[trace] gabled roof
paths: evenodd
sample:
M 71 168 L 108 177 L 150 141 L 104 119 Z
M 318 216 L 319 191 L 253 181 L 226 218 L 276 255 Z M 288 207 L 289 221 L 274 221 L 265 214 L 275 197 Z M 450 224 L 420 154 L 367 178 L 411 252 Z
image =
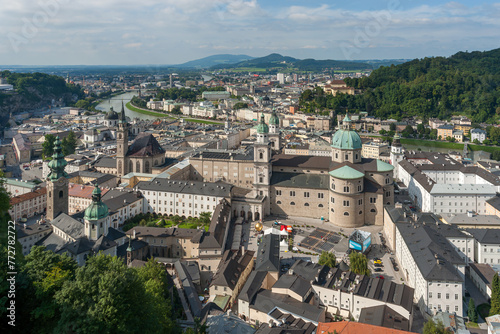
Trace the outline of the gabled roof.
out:
M 128 149 L 127 156 L 138 157 L 150 157 L 155 156 L 161 154 L 165 155 L 165 151 L 160 145 L 156 139 L 152 134 L 146 134 L 137 138 Z
M 319 323 L 316 332 L 318 334 L 336 333 L 341 334 L 357 334 L 361 333 L 368 334 L 405 334 L 410 332 L 378 326 L 351 321 L 340 321 L 342 322 Z
M 271 233 L 263 235 L 262 240 L 258 248 L 257 257 L 255 265 L 255 271 L 264 271 L 268 272 L 271 271 L 278 272 L 280 265 L 280 245 L 279 243 L 280 235 Z
M 77 220 L 64 213 L 60 213 L 55 219 L 51 221 L 51 224 L 73 238 L 76 239 L 84 236 L 83 224 Z

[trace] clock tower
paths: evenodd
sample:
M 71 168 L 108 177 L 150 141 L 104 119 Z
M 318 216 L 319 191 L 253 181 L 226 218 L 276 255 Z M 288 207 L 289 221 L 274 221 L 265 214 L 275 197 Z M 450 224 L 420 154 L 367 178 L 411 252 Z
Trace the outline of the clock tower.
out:
M 50 172 L 47 177 L 47 208 L 46 219 L 50 221 L 57 217 L 60 213 L 64 213 L 68 214 L 68 183 L 67 174 L 65 170 L 67 163 L 62 152 L 61 143 L 59 136 L 57 136 L 54 146 L 54 152 L 51 160 L 48 165 Z

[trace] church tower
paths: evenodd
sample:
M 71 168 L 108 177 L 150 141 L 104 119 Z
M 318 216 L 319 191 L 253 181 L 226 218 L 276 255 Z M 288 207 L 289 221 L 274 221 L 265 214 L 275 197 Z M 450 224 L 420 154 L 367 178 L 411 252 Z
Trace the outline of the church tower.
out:
M 97 241 L 101 236 L 105 236 L 108 234 L 109 224 L 109 210 L 106 204 L 103 203 L 101 199 L 101 191 L 97 184 L 92 193 L 92 203 L 86 208 L 84 216 L 84 232 L 86 237 L 90 240 Z
M 399 179 L 398 171 L 398 167 L 399 163 L 403 160 L 404 156 L 403 148 L 400 141 L 400 136 L 396 133 L 393 139 L 392 145 L 391 146 L 390 159 L 391 163 L 394 167 L 394 179 Z
M 126 119 L 123 102 L 122 100 L 122 107 L 120 115 L 116 137 L 117 145 L 117 172 L 118 176 L 125 176 L 128 172 L 126 155 L 128 150 L 128 141 L 129 127 Z
M 280 134 L 279 130 L 280 122 L 279 118 L 276 113 L 276 110 L 273 108 L 272 114 L 269 121 L 269 139 L 271 143 L 271 146 L 273 150 L 278 151 L 280 148 Z
M 69 182 L 65 170 L 67 163 L 62 152 L 61 143 L 58 135 L 54 144 L 54 152 L 52 156 L 52 159 L 48 164 L 50 171 L 47 177 L 47 207 L 46 220 L 51 221 L 61 213 L 68 214 L 68 186 Z
M 270 181 L 272 174 L 272 170 L 270 162 L 271 158 L 271 152 L 272 152 L 269 141 L 269 127 L 265 122 L 264 114 L 261 115 L 260 122 L 257 127 L 257 140 L 254 146 L 254 185 L 258 195 L 266 197 L 263 216 L 270 214 Z

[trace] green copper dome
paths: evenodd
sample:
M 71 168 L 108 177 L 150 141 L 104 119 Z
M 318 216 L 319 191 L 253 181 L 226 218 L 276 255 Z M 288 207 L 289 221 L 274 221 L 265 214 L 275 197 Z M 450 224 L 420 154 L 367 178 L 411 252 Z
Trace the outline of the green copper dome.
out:
M 365 176 L 365 174 L 347 165 L 345 165 L 342 167 L 329 172 L 330 175 L 336 178 L 343 179 L 356 179 L 361 178 Z
M 59 136 L 57 136 L 54 145 L 52 160 L 48 164 L 50 171 L 49 175 L 46 177 L 51 181 L 55 181 L 62 177 L 67 177 L 67 173 L 65 172 L 65 168 L 67 163 L 62 152 L 61 143 Z
M 86 220 L 92 221 L 99 220 L 108 216 L 109 210 L 106 204 L 101 201 L 101 191 L 97 184 L 92 193 L 92 202 L 89 207 L 87 207 L 85 211 L 84 218 Z
M 357 132 L 350 129 L 350 124 L 351 120 L 346 113 L 345 119 L 344 117 L 342 128 L 336 131 L 332 139 L 332 147 L 344 150 L 353 150 L 362 148 L 362 144 L 360 136 Z
M 274 108 L 270 119 L 269 122 L 270 125 L 274 125 L 279 126 L 279 119 L 276 113 L 275 109 Z
M 362 143 L 360 137 L 356 131 L 348 130 L 341 129 L 341 130 L 336 131 L 332 139 L 332 147 L 345 150 L 353 150 L 362 148 Z
M 262 134 L 270 133 L 269 132 L 269 128 L 267 124 L 266 125 L 264 115 L 262 112 L 260 122 L 257 127 L 257 133 Z

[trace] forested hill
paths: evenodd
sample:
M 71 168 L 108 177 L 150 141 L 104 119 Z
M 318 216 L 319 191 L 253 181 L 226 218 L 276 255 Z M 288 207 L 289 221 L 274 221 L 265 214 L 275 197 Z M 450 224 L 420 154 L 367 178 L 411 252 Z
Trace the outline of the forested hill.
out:
M 441 57 L 418 59 L 394 66 L 380 68 L 373 71 L 369 77 L 357 79 L 346 79 L 347 84 L 364 90 L 363 94 L 356 96 L 339 96 L 329 103 L 338 109 L 346 108 L 364 110 L 383 118 L 392 117 L 398 118 L 404 115 L 422 115 L 428 117 L 448 118 L 454 113 L 462 113 L 470 116 L 476 122 L 494 121 L 500 117 L 500 48 L 491 51 L 481 52 L 460 52 L 448 58 Z
M 77 98 L 81 96 L 82 92 L 80 88 L 71 84 L 66 84 L 65 80 L 61 77 L 53 75 L 49 75 L 44 73 L 15 73 L 8 71 L 0 71 L 0 77 L 6 79 L 8 83 L 14 86 L 15 92 L 10 92 L 0 93 L 0 116 L 1 124 L 6 123 L 3 122 L 10 112 L 16 113 L 41 107 L 45 107 L 49 105 L 52 100 L 58 100 L 62 98 L 65 103 L 70 103 L 75 101 L 75 97 Z

